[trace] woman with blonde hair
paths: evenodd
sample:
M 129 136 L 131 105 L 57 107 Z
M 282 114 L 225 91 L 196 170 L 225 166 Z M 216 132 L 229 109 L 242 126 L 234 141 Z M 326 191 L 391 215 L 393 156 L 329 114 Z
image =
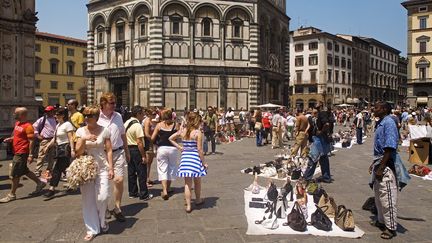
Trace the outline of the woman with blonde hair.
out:
M 152 142 L 157 144 L 158 146 L 156 158 L 157 162 L 157 168 L 159 180 L 161 182 L 163 190 L 161 195 L 164 200 L 170 199 L 168 194 L 170 191 L 171 181 L 175 179 L 176 165 L 178 157 L 178 151 L 174 146 L 169 140 L 170 137 L 178 131 L 177 124 L 174 123 L 171 110 L 163 110 L 161 113 L 161 122 L 157 124 L 157 125 L 152 135 L 151 140 Z
M 82 196 L 83 217 L 87 229 L 87 233 L 84 239 L 86 241 L 90 241 L 99 233 L 108 231 L 108 225 L 104 218 L 107 210 L 110 191 L 110 185 L 109 180 L 113 180 L 114 172 L 112 154 L 112 147 L 109 130 L 97 124 L 100 112 L 100 108 L 96 106 L 86 107 L 83 113 L 87 125 L 78 129 L 76 133 L 78 140 L 76 146 L 76 153 L 77 157 L 86 154 L 92 156 L 97 164 L 97 175 L 95 180 L 84 184 L 80 188 Z
M 195 205 L 198 206 L 204 204 L 204 201 L 201 197 L 201 177 L 205 176 L 208 165 L 204 163 L 204 157 L 202 145 L 203 135 L 199 128 L 201 124 L 201 116 L 195 113 L 190 113 L 188 116 L 186 128 L 172 135 L 169 139 L 174 146 L 182 152 L 181 160 L 177 174 L 178 177 L 183 177 L 185 180 L 185 188 L 186 212 L 189 213 L 192 211 L 191 204 L 191 195 L 192 181 L 196 187 L 194 189 L 196 197 Z M 182 138 L 182 147 L 175 141 L 178 137 Z

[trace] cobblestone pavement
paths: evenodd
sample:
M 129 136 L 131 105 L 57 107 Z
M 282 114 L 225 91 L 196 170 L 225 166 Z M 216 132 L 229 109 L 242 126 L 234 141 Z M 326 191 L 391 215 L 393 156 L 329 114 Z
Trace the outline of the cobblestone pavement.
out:
M 257 163 L 271 160 L 278 151 L 267 146 L 258 148 L 254 146 L 255 139 L 247 138 L 231 144 L 218 146 L 219 154 L 206 157 L 209 166 L 209 175 L 203 180 L 203 194 L 206 199 L 205 205 L 189 214 L 185 214 L 182 190 L 183 180 L 174 181 L 175 193 L 167 202 L 160 198 L 160 185 L 155 185 L 151 192 L 157 196 L 148 203 L 124 197 L 123 210 L 128 220 L 123 224 L 111 220 L 109 233 L 97 237 L 94 242 L 229 242 L 344 242 L 348 241 L 363 242 L 380 242 L 379 230 L 369 225 L 370 215 L 367 211 L 360 210 L 366 198 L 373 194 L 368 185 L 368 167 L 371 161 L 372 142 L 369 138 L 364 145 L 356 146 L 349 150 L 339 150 L 336 155 L 330 158 L 332 175 L 335 181 L 331 184 L 325 185 L 325 189 L 333 196 L 338 204 L 344 204 L 354 211 L 356 224 L 366 232 L 362 239 L 352 240 L 344 238 L 289 235 L 249 236 L 245 234 L 247 226 L 244 209 L 243 189 L 251 183 L 253 177 L 239 173 L 241 169 Z M 34 184 L 29 180 L 24 180 L 17 193 L 18 201 L 0 205 L 0 242 L 45 242 L 64 241 L 68 242 L 81 241 L 85 234 L 81 208 L 81 198 L 78 194 L 66 195 L 62 187 L 54 199 L 47 201 L 42 197 L 27 198 L 27 194 L 34 189 Z M 399 196 L 398 216 L 409 220 L 399 219 L 399 235 L 391 242 L 431 242 L 430 223 L 432 219 L 432 182 L 414 178 Z M 9 185 L 7 176 L 8 161 L 2 161 L 0 171 L 0 197 L 8 193 Z M 402 157 L 407 160 L 406 148 L 402 148 Z

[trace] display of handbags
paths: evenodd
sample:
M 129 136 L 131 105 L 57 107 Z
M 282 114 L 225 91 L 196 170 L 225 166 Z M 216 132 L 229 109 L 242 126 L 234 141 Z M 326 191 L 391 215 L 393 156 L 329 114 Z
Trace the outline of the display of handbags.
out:
M 332 229 L 332 223 L 330 219 L 321 209 L 322 208 L 317 207 L 316 211 L 311 215 L 311 225 L 320 230 L 327 231 L 331 231 Z
M 336 209 L 337 211 L 337 206 L 333 198 L 328 196 L 327 193 L 323 193 L 323 194 L 320 199 L 317 206 L 323 210 L 323 211 L 328 217 L 333 218 L 335 217 Z
M 354 217 L 353 214 L 352 210 L 348 209 L 343 205 L 339 205 L 337 209 L 335 220 L 335 224 L 343 230 L 346 231 L 354 231 L 355 227 Z
M 296 201 L 290 213 L 287 218 L 287 222 L 282 225 L 287 226 L 288 226 L 294 230 L 297 231 L 303 232 L 307 230 L 307 223 L 299 204 Z

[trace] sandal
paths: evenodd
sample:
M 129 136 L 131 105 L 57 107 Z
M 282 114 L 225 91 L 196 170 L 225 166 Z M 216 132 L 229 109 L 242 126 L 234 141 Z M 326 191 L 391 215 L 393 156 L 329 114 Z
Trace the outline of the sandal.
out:
M 84 238 L 83 240 L 88 242 L 93 240 L 94 239 L 96 235 L 92 234 L 87 234 Z
M 167 194 L 162 194 L 161 196 L 163 200 L 168 200 L 169 199 L 169 195 Z
M 396 236 L 396 232 L 388 229 L 386 227 L 385 229 L 382 233 L 380 237 L 383 239 L 389 240 L 390 239 L 391 239 Z

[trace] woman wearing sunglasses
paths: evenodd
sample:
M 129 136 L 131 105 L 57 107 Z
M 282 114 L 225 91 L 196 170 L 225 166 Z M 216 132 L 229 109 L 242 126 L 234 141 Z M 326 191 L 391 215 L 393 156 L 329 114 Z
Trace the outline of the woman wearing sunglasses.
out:
M 61 176 L 66 170 L 70 164 L 70 160 L 75 157 L 75 149 L 73 137 L 74 127 L 68 120 L 67 114 L 65 108 L 58 108 L 55 114 L 55 117 L 58 123 L 56 127 L 55 133 L 53 138 L 45 149 L 47 150 L 55 145 L 56 149 L 56 162 L 54 168 L 52 172 L 52 177 L 50 181 L 50 186 L 49 190 L 45 193 L 44 197 L 50 198 L 54 196 L 55 192 L 55 187 L 57 187 L 59 183 Z
M 112 180 L 114 176 L 113 162 L 112 157 L 112 148 L 109 130 L 97 124 L 98 118 L 99 118 L 100 108 L 96 106 L 86 107 L 83 113 L 87 125 L 78 129 L 76 133 L 78 140 L 76 146 L 76 155 L 80 156 L 84 154 L 91 155 L 95 160 L 97 164 L 97 176 L 95 180 L 85 184 L 80 187 L 82 197 L 83 215 L 85 224 L 87 229 L 87 233 L 84 239 L 86 241 L 90 241 L 98 234 L 102 231 L 104 233 L 108 231 L 108 225 L 104 218 L 107 210 L 110 188 L 109 180 Z

